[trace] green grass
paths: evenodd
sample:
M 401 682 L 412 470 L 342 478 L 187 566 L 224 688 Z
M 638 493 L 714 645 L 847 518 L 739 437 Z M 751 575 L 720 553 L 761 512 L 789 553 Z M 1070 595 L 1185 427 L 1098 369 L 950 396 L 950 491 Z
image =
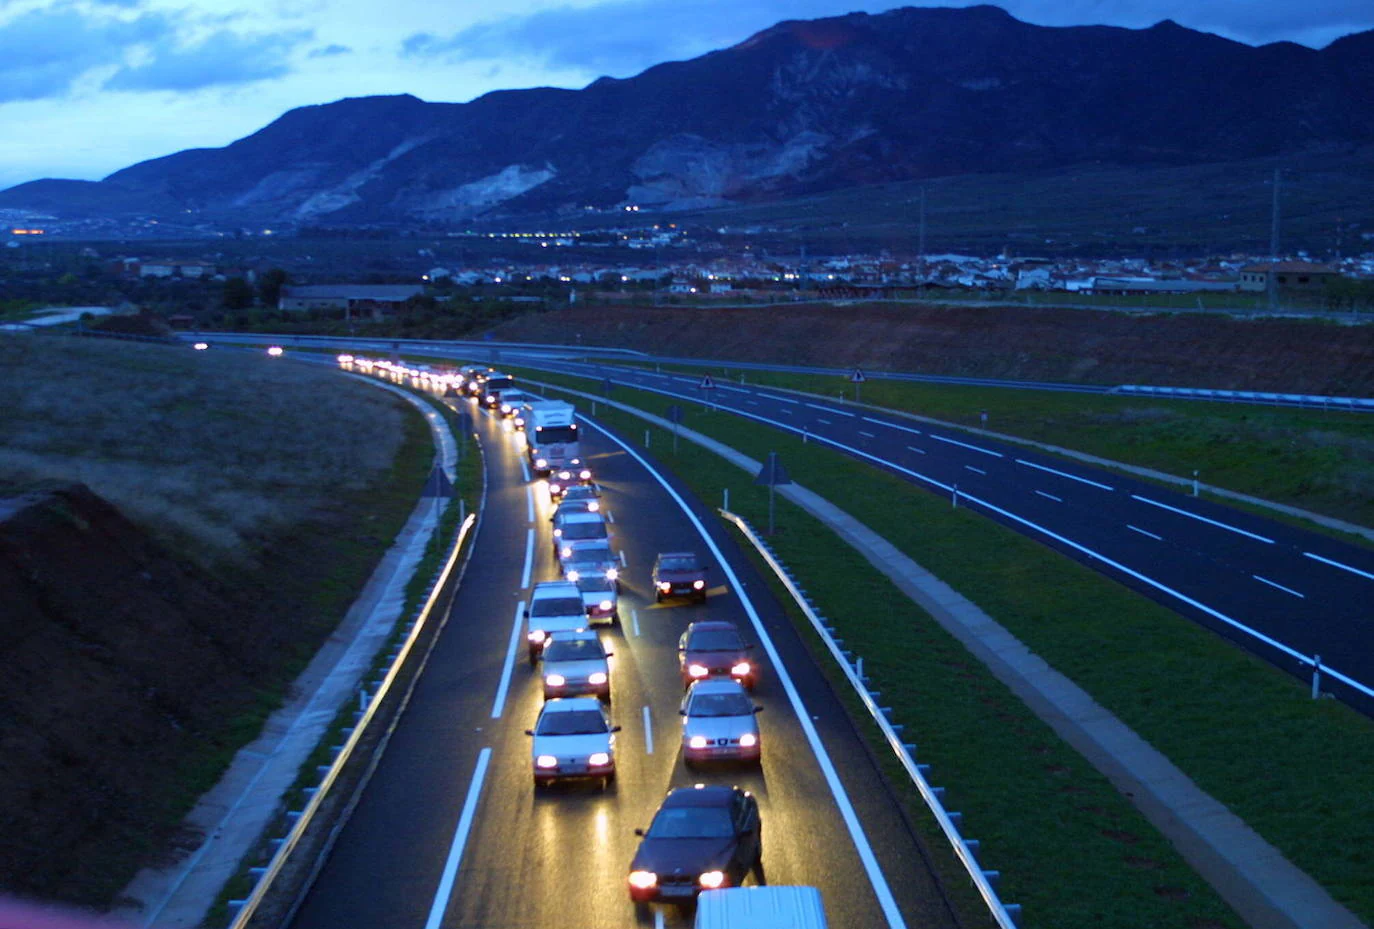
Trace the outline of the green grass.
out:
M 1374 893 L 1364 861 L 1374 844 L 1374 798 L 1366 774 L 1374 763 L 1374 725 L 1335 701 L 1309 701 L 1304 686 L 1176 614 L 1022 536 L 843 456 L 729 416 L 684 404 L 684 423 L 758 459 L 777 450 L 795 480 L 849 512 L 969 598 L 1056 668 L 1076 682 L 1368 922 L 1374 915 Z M 1059 748 L 1019 719 L 1003 726 L 962 716 L 986 696 L 1003 702 L 972 659 L 947 651 L 944 671 L 912 674 L 909 663 L 940 636 L 908 600 L 878 583 L 831 538 L 817 557 L 789 547 L 804 525 L 790 508 L 783 507 L 783 557 L 798 569 L 812 593 L 825 592 L 821 608 L 839 621 L 848 647 L 865 656 L 883 694 L 904 722 L 922 721 L 915 736 L 924 757 L 968 793 L 965 812 L 992 805 L 971 829 L 986 840 L 1003 824 L 1006 833 L 984 847 L 1000 849 L 1004 842 L 1033 842 L 1033 848 L 991 853 L 1008 873 L 1016 862 L 1041 882 L 1055 867 L 1045 865 L 1064 841 L 1062 831 L 1017 818 L 1038 816 L 1039 801 L 1025 798 L 1022 777 L 1006 774 L 1020 754 L 1047 747 L 1057 760 Z M 706 501 L 720 500 L 722 486 L 731 488 L 731 503 L 757 522 L 744 503 L 756 493 L 747 476 L 684 444 L 673 465 Z M 617 387 L 615 398 L 661 415 L 672 400 Z M 945 757 L 942 738 L 923 731 L 948 713 L 952 714 Z M 942 687 L 962 694 L 954 707 L 930 711 Z M 529 372 L 530 378 L 587 388 L 588 381 Z M 980 771 L 977 757 L 986 751 L 1001 762 Z M 957 746 L 965 738 L 982 746 L 968 757 Z M 1138 826 L 1129 827 L 1134 849 L 1145 841 Z M 1029 899 L 1034 889 L 1019 887 L 1009 898 Z M 1062 784 L 1076 789 L 1082 780 L 1073 773 Z M 1077 812 L 1057 807 L 1067 826 Z M 659 436 L 654 448 L 671 448 L 670 438 Z M 636 421 L 626 432 L 639 436 L 644 426 Z

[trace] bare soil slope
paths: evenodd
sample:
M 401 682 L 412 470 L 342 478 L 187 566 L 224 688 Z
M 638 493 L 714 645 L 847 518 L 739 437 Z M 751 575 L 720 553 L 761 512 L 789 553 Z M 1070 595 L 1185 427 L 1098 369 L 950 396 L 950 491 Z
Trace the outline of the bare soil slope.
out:
M 1106 384 L 1145 384 L 1365 396 L 1374 395 L 1374 327 L 1295 319 L 1240 319 L 1215 315 L 1145 315 L 1087 310 L 872 304 L 799 304 L 736 308 L 649 306 L 623 307 L 583 306 L 510 320 L 492 329 L 493 338 L 603 345 L 702 358 L 870 368 L 936 374 Z

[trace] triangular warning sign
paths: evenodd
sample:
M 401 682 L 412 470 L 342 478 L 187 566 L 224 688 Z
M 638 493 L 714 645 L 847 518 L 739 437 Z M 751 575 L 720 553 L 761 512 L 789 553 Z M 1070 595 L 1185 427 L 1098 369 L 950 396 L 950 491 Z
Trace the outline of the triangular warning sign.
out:
M 425 498 L 449 498 L 454 496 L 454 487 L 442 468 L 436 466 L 431 472 L 425 483 L 421 496 Z
M 861 369 L 856 368 L 853 372 L 850 378 L 851 382 L 856 383 L 863 383 L 866 379 Z
M 699 386 L 702 389 L 711 389 L 715 387 L 712 377 L 708 374 L 703 377 L 703 378 Z

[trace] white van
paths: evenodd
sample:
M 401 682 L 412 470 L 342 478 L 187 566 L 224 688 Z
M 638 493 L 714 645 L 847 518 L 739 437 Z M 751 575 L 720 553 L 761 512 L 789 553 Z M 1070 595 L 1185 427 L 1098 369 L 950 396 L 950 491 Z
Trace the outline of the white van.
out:
M 702 891 L 697 898 L 695 929 L 827 929 L 827 922 L 820 892 L 816 888 L 807 886 L 751 886 Z

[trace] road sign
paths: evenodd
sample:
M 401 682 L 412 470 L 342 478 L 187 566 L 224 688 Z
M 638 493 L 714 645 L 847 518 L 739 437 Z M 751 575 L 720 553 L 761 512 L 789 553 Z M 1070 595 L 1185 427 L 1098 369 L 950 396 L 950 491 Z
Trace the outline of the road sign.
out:
M 425 498 L 448 498 L 454 496 L 454 487 L 443 470 L 436 466 L 432 470 L 424 486 L 421 496 Z
M 682 422 L 682 409 L 680 405 L 672 404 L 667 409 L 667 417 L 672 423 L 676 424 Z
M 754 480 L 754 484 L 774 486 L 793 483 L 785 468 L 779 460 L 776 452 L 770 452 L 768 460 L 762 465 Z
M 857 384 L 865 382 L 866 378 L 861 369 L 856 368 L 850 376 L 850 381 Z
M 707 373 L 703 378 L 699 385 L 699 389 L 714 389 L 715 385 L 711 376 Z

